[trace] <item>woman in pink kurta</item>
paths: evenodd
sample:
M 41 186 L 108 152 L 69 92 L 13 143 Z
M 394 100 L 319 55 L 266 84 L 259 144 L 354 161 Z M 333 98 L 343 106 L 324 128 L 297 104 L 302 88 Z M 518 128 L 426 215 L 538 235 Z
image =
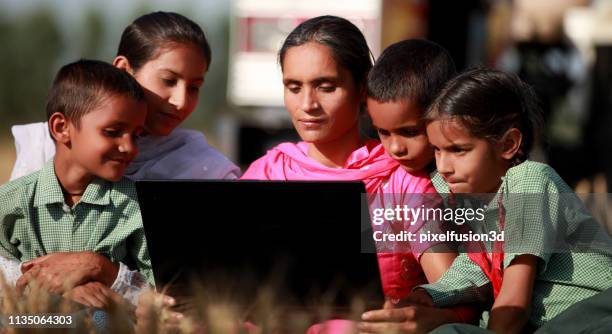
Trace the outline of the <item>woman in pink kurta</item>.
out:
M 403 198 L 415 193 L 436 193 L 426 174 L 410 174 L 385 152 L 384 147 L 376 140 L 365 140 L 360 136 L 358 119 L 366 97 L 365 86 L 366 76 L 372 65 L 370 52 L 362 33 L 350 22 L 339 17 L 323 16 L 308 20 L 301 24 L 288 36 L 279 53 L 279 58 L 283 74 L 284 101 L 295 128 L 303 141 L 298 143 L 282 143 L 254 162 L 243 175 L 242 179 L 277 180 L 362 180 L 371 199 L 370 206 L 383 208 L 389 205 L 410 203 L 411 198 Z M 395 251 L 378 255 L 385 297 L 390 300 L 398 300 L 408 294 L 415 285 L 428 282 L 419 262 L 420 251 L 400 253 Z M 418 224 L 409 228 L 419 229 Z

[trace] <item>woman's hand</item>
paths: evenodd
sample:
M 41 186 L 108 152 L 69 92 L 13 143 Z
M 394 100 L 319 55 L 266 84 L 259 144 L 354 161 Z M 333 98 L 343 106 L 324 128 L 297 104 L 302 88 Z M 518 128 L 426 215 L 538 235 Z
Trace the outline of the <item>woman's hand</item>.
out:
M 79 286 L 91 281 L 97 281 L 108 287 L 114 282 L 118 271 L 118 265 L 112 262 L 102 255 L 92 252 L 61 252 L 46 255 L 25 263 L 21 266 L 23 274 L 18 280 L 16 284 L 17 291 L 22 291 L 33 279 L 45 290 L 55 293 L 62 294 L 77 286 Z

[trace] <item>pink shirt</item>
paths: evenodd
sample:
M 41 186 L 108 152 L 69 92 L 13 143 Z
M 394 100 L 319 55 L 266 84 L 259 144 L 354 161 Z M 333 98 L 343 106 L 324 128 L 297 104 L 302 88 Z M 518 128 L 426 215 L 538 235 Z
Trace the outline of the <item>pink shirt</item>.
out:
M 296 143 L 283 143 L 268 151 L 264 156 L 252 163 L 241 179 L 262 180 L 324 180 L 347 181 L 360 180 L 364 182 L 370 199 L 370 209 L 388 207 L 397 204 L 406 204 L 418 207 L 423 202 L 413 203 L 417 197 L 421 200 L 421 196 L 412 196 L 410 194 L 437 193 L 426 172 L 410 174 L 385 152 L 382 144 L 375 140 L 371 140 L 350 154 L 343 168 L 333 168 L 322 165 L 307 155 L 307 143 L 303 142 Z M 409 253 L 379 253 L 378 257 L 384 294 L 387 298 L 398 299 L 405 297 L 416 285 L 423 284 L 427 282 L 418 260 L 421 250 L 414 250 Z M 410 226 L 404 226 L 405 229 L 416 230 L 420 228 L 420 223 Z

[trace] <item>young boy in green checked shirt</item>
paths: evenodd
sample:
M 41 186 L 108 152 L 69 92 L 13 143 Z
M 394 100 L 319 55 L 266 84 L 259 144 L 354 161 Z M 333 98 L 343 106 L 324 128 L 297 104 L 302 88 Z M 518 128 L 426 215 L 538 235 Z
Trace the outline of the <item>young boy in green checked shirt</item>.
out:
M 139 289 L 153 282 L 150 259 L 148 253 L 134 184 L 123 177 L 126 168 L 138 152 L 134 142 L 143 129 L 146 113 L 143 90 L 131 75 L 101 61 L 82 60 L 67 65 L 60 69 L 50 90 L 46 108 L 50 133 L 55 142 L 57 154 L 39 171 L 15 180 L 0 187 L 0 269 L 9 283 L 21 290 L 34 280 L 47 291 L 63 295 L 88 306 L 102 307 L 118 294 L 135 303 Z M 138 270 L 129 271 L 127 265 Z

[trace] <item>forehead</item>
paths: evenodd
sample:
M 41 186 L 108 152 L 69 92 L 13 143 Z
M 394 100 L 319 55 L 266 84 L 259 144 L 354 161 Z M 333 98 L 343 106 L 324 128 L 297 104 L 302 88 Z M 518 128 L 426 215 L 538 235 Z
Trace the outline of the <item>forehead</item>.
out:
M 389 130 L 408 125 L 416 126 L 421 123 L 422 110 L 413 102 L 409 99 L 401 99 L 394 101 L 381 102 L 369 97 L 367 103 L 369 113 L 375 126 L 381 128 Z
M 110 123 L 123 123 L 135 125 L 142 125 L 146 116 L 146 104 L 144 100 L 138 101 L 131 97 L 126 95 L 113 94 L 105 97 L 98 107 L 86 114 L 81 119 L 81 123 L 103 124 Z
M 156 51 L 154 58 L 148 60 L 139 70 L 139 72 L 151 70 L 170 70 L 177 73 L 187 75 L 195 78 L 200 77 L 207 71 L 206 59 L 202 52 L 195 45 L 176 43 L 170 43 L 166 45 L 159 47 Z
M 427 132 L 430 142 L 435 145 L 447 145 L 460 144 L 476 140 L 460 122 L 456 120 L 446 119 L 435 120 L 427 124 Z
M 322 77 L 344 77 L 348 72 L 336 62 L 332 52 L 327 46 L 314 42 L 309 42 L 302 45 L 289 48 L 285 54 L 283 61 L 283 78 L 303 81 L 307 81 Z

